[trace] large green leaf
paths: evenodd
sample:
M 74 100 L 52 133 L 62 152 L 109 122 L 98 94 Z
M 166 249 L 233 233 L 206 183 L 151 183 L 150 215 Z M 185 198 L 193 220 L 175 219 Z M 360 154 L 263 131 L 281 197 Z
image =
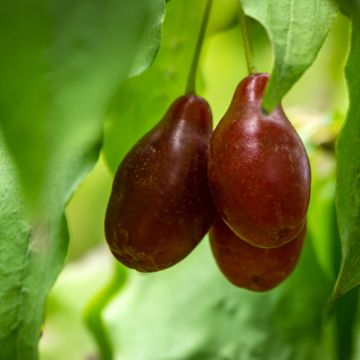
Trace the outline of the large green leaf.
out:
M 344 125 L 339 136 L 337 144 L 338 175 L 337 180 L 337 215 L 342 246 L 342 260 L 341 267 L 337 282 L 334 291 L 333 297 L 339 296 L 345 293 L 354 287 L 360 285 L 360 79 L 358 69 L 360 58 L 360 13 L 355 12 L 352 22 L 352 33 L 351 50 L 346 67 L 346 75 L 350 97 L 350 108 Z
M 0 69 L 0 122 L 3 135 L 1 139 L 0 206 L 0 303 L 0 359 L 37 359 L 37 345 L 44 314 L 44 304 L 48 291 L 62 267 L 67 249 L 68 236 L 64 215 L 64 208 L 74 190 L 93 166 L 99 154 L 104 115 L 110 99 L 129 71 L 141 70 L 152 62 L 158 47 L 165 0 L 130 2 L 126 0 L 113 0 L 98 2 L 88 0 L 72 1 L 40 1 L 8 2 L 0 11 L 0 42 L 1 46 Z M 141 50 L 144 39 L 150 45 Z
M 161 118 L 172 101 L 185 92 L 187 75 L 189 70 L 201 21 L 201 15 L 204 8 L 205 1 L 175 0 L 167 3 L 167 11 L 159 53 L 152 67 L 141 75 L 128 79 L 115 97 L 112 105 L 109 120 L 105 131 L 104 146 L 105 157 L 113 172 L 122 158 L 132 145 Z
M 125 289 L 106 311 L 105 316 L 117 355 L 116 359 L 159 360 L 208 360 L 235 359 L 239 360 L 262 359 L 290 360 L 305 359 L 329 359 L 321 344 L 322 310 L 331 289 L 329 281 L 324 275 L 315 258 L 310 237 L 308 238 L 299 266 L 291 277 L 277 289 L 266 293 L 252 293 L 235 287 L 228 283 L 218 270 L 210 253 L 208 243 L 204 242 L 186 259 L 172 268 L 156 274 L 144 275 L 133 273 Z
M 0 118 L 5 138 L 11 151 L 15 156 L 26 191 L 32 203 L 39 205 L 39 198 L 46 202 L 48 192 L 54 177 L 65 176 L 59 167 L 59 162 L 70 153 L 77 154 L 81 149 L 91 147 L 95 141 L 99 141 L 102 129 L 102 120 L 109 99 L 129 70 L 136 72 L 145 69 L 155 56 L 160 40 L 160 26 L 163 20 L 164 0 L 149 1 L 143 0 L 134 2 L 110 0 L 104 2 L 59 0 L 47 1 L 43 0 L 34 2 L 10 2 L 0 13 L 0 41 L 1 45 L 0 72 Z M 71 193 L 71 186 L 64 184 L 67 191 Z M 131 63 L 135 56 L 135 66 Z M 146 43 L 146 47 L 140 48 Z
M 264 26 L 268 33 L 273 45 L 275 59 L 270 82 L 269 82 L 263 103 L 264 108 L 270 112 L 280 103 L 281 99 L 314 61 L 330 29 L 336 14 L 336 9 L 333 0 L 264 0 L 260 1 L 248 0 L 240 0 L 247 15 L 254 18 Z
M 61 212 L 54 216 L 49 216 L 36 220 L 30 218 L 27 211 L 14 164 L 5 146 L 1 135 L 0 144 L 0 197 L 1 201 L 0 212 L 0 301 L 1 305 L 0 316 L 0 331 L 1 359 L 31 359 L 36 357 L 36 345 L 39 339 L 41 323 L 43 319 L 43 309 L 45 297 L 51 284 L 60 270 L 66 253 L 68 235 L 63 216 Z M 51 207 L 47 207 L 45 211 L 52 211 Z

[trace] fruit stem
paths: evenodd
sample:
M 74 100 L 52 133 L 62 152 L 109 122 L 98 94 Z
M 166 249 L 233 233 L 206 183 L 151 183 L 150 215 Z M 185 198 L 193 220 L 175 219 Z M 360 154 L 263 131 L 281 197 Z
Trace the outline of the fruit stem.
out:
M 196 76 L 201 50 L 204 40 L 208 21 L 213 0 L 207 0 L 203 16 L 199 33 L 196 46 L 191 65 L 187 83 L 186 92 L 188 94 L 195 94 L 196 92 L 195 90 Z
M 251 44 L 248 26 L 246 16 L 241 3 L 239 0 L 239 20 L 243 41 L 245 56 L 249 75 L 250 74 L 255 73 L 256 69 L 254 63 L 254 59 Z

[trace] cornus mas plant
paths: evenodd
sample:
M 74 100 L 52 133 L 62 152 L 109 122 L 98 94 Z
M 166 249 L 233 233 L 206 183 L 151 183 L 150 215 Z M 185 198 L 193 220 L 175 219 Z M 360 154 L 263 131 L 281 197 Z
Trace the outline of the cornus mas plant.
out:
M 290 359 L 350 360 L 359 358 L 358 286 L 360 282 L 360 186 L 359 178 L 360 90 L 360 8 L 358 0 L 184 0 L 48 1 L 22 2 L 14 0 L 1 7 L 0 16 L 0 360 L 64 359 L 98 357 L 102 359 L 149 360 Z M 112 192 L 107 194 L 105 181 L 90 191 L 76 191 L 102 154 L 93 176 L 106 176 L 103 159 L 113 175 Z M 110 250 L 73 264 L 75 250 L 80 258 L 95 243 L 104 245 L 104 236 Z M 67 266 L 47 302 L 48 294 L 65 263 L 69 240 L 71 244 Z M 344 59 L 348 93 L 342 81 Z M 86 336 L 82 316 L 94 339 Z

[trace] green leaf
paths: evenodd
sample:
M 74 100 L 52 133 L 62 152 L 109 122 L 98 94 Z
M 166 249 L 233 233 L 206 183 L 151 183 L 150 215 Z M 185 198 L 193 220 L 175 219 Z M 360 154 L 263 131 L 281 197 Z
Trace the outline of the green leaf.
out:
M 102 122 L 109 99 L 130 70 L 134 72 L 144 69 L 153 59 L 158 47 L 160 38 L 160 27 L 164 14 L 164 0 L 149 1 L 143 0 L 134 2 L 112 0 L 105 2 L 58 0 L 50 2 L 42 0 L 21 5 L 17 2 L 11 2 L 0 14 L 0 41 L 1 45 L 0 72 L 0 117 L 5 139 L 16 160 L 26 192 L 31 202 L 41 208 L 47 201 L 47 194 L 54 178 L 58 176 L 63 157 L 90 147 L 101 139 Z M 135 56 L 136 65 L 131 64 Z M 67 191 L 71 192 L 71 187 L 66 187 Z M 147 47 L 140 49 L 146 43 Z
M 276 289 L 266 293 L 254 293 L 237 288 L 228 283 L 217 268 L 211 255 L 207 242 L 202 242 L 189 257 L 171 269 L 151 275 L 143 275 L 132 272 L 128 284 L 117 299 L 110 305 L 105 314 L 105 318 L 115 347 L 116 357 L 120 359 L 180 360 L 262 359 L 287 360 L 327 358 L 321 345 L 322 310 L 331 289 L 330 284 L 318 264 L 313 251 L 311 238 L 308 238 L 298 267 L 288 280 Z
M 184 94 L 186 86 L 187 77 L 191 62 L 200 25 L 202 12 L 205 4 L 204 0 L 199 1 L 185 0 L 176 0 L 168 3 L 160 50 L 155 61 L 150 69 L 140 75 L 127 80 L 114 99 L 105 131 L 104 144 L 104 151 L 105 157 L 111 169 L 115 171 L 121 159 L 135 142 L 156 123 L 161 119 L 170 104 L 176 97 Z
M 271 78 L 263 101 L 263 105 L 266 110 L 270 112 L 280 103 L 283 97 L 314 61 L 330 29 L 336 14 L 337 10 L 332 0 L 265 0 L 261 1 L 247 0 L 240 0 L 247 15 L 254 18 L 264 26 L 268 33 L 273 46 L 275 59 Z
M 346 121 L 340 133 L 337 143 L 337 159 L 338 163 L 337 190 L 337 216 L 342 247 L 342 259 L 340 271 L 334 291 L 333 298 L 337 297 L 344 294 L 351 289 L 360 284 L 360 78 L 358 72 L 358 65 L 360 61 L 360 13 L 355 13 L 352 22 L 352 33 L 351 50 L 346 67 L 346 76 L 349 90 L 350 100 L 350 106 Z
M 158 52 L 160 43 L 160 32 L 165 16 L 165 6 L 164 1 L 157 0 L 144 3 L 141 5 L 143 9 L 143 14 L 139 13 L 143 21 L 141 25 L 144 29 L 139 40 L 138 39 L 136 56 L 131 67 L 130 75 L 134 76 L 139 74 L 146 70 L 153 62 Z M 144 11 L 148 6 L 148 8 L 145 14 Z
M 130 70 L 142 69 L 152 62 L 159 44 L 160 30 L 164 9 L 164 0 L 130 2 L 126 0 L 113 0 L 105 2 L 58 0 L 52 1 L 9 2 L 0 13 L 0 42 L 1 46 L 0 69 L 0 121 L 2 132 L 0 155 L 0 195 L 1 199 L 0 212 L 0 302 L 0 359 L 36 359 L 46 296 L 62 267 L 67 250 L 68 236 L 64 214 L 64 209 L 71 195 L 95 164 L 100 150 L 103 122 L 109 101 Z M 148 47 L 140 48 L 145 38 L 150 43 Z
M 5 147 L 2 136 L 0 140 L 0 215 L 0 301 L 1 305 L 0 314 L 0 359 L 31 359 L 36 358 L 36 347 L 40 334 L 40 328 L 44 316 L 43 312 L 45 297 L 51 285 L 62 266 L 66 251 L 68 234 L 62 214 L 54 219 L 46 218 L 36 221 L 31 220 L 26 209 L 14 164 Z

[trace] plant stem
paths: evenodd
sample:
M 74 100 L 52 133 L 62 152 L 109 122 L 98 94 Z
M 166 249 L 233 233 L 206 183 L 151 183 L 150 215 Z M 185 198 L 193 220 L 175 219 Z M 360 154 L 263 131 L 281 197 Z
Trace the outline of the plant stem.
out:
M 239 1 L 239 19 L 241 31 L 243 39 L 244 48 L 246 61 L 247 62 L 248 72 L 250 74 L 255 73 L 256 71 L 254 64 L 253 52 L 252 51 L 250 38 L 249 34 L 247 21 L 246 16 L 242 7 L 241 3 Z
M 205 35 L 207 25 L 213 0 L 207 0 L 204 12 L 200 29 L 196 46 L 191 65 L 187 83 L 186 92 L 188 94 L 195 94 L 196 92 L 195 90 L 196 76 L 201 50 L 203 43 Z
M 120 264 L 114 263 L 114 270 L 110 280 L 106 287 L 99 292 L 95 296 L 87 306 L 84 315 L 84 320 L 89 331 L 91 332 L 98 347 L 99 355 L 99 359 L 104 360 L 112 360 L 115 358 L 112 343 L 107 329 L 102 319 L 102 315 L 105 308 L 115 295 L 125 284 L 127 279 L 127 274 L 125 269 Z

